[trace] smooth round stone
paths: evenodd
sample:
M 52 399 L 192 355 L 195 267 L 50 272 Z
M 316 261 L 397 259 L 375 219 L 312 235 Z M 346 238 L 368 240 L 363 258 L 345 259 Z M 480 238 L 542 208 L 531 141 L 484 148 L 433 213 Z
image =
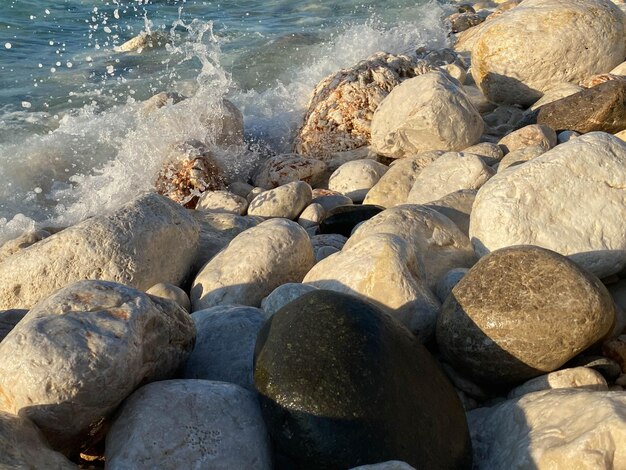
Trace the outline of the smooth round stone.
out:
M 256 337 L 267 316 L 263 310 L 252 307 L 225 305 L 198 311 L 192 314 L 197 334 L 194 347 L 183 369 L 181 378 L 211 380 L 233 383 L 250 390 L 254 390 L 252 364 Z
M 533 146 L 524 147 L 507 154 L 499 163 L 497 169 L 498 173 L 515 166 L 518 166 L 524 163 L 540 156 L 546 153 L 546 149 L 541 145 L 531 145 Z
M 170 380 L 150 384 L 141 388 L 126 400 L 107 436 L 106 443 L 106 468 L 113 470 L 135 469 L 140 470 L 165 469 L 247 469 L 270 470 L 272 466 L 271 446 L 255 394 L 234 384 L 202 380 Z
M 622 373 L 620 365 L 611 359 L 601 356 L 597 356 L 579 355 L 567 363 L 565 367 L 571 368 L 580 367 L 586 367 L 597 371 L 603 375 L 608 382 L 613 382 Z
M 250 203 L 258 196 L 264 192 L 266 191 L 266 189 L 261 187 L 253 187 L 248 193 L 246 197 L 247 201 Z
M 330 177 L 329 182 L 329 189 L 340 193 L 348 197 L 355 202 L 362 202 L 371 188 L 375 185 L 388 170 L 387 166 L 373 160 L 365 159 L 346 163 L 338 168 Z
M 531 146 L 538 145 L 544 148 L 546 151 L 552 149 L 557 143 L 557 136 L 554 130 L 546 126 L 534 124 L 517 130 L 505 136 L 499 141 L 498 145 L 507 153 Z
M 526 394 L 538 391 L 553 389 L 570 388 L 580 388 L 592 391 L 608 391 L 608 386 L 606 381 L 600 373 L 590 368 L 584 367 L 577 367 L 579 368 L 564 369 L 534 378 L 511 390 L 508 395 L 508 399 L 517 398 Z
M 307 293 L 318 290 L 317 288 L 311 285 L 298 283 L 288 283 L 280 286 L 276 289 L 261 302 L 261 307 L 267 315 L 273 315 L 284 306 L 289 303 Z
M 462 151 L 462 153 L 476 155 L 482 158 L 485 163 L 490 166 L 496 164 L 503 158 L 504 154 L 503 150 L 496 144 L 487 142 L 483 142 L 467 148 Z
M 304 181 L 312 186 L 316 184 L 321 178 L 326 169 L 326 164 L 320 160 L 305 158 L 296 154 L 286 154 L 272 157 L 262 163 L 260 168 L 254 179 L 254 185 L 270 189 L 292 182 L 299 181 Z
M 468 236 L 469 232 L 470 219 L 472 207 L 478 190 L 466 189 L 451 193 L 433 202 L 426 204 L 426 207 L 433 209 L 447 217 L 454 222 L 464 235 Z
M 263 414 L 278 451 L 293 467 L 302 469 L 345 468 L 394 460 L 400 460 L 419 468 L 438 469 L 471 469 L 471 447 L 462 406 L 452 386 L 428 351 L 400 324 L 371 304 L 350 295 L 320 290 L 305 295 L 287 305 L 269 319 L 259 334 L 255 354 L 255 384 L 260 394 Z
M 529 379 L 557 369 L 569 360 L 601 339 L 611 330 L 615 317 L 614 303 L 608 292 L 598 279 L 562 255 L 538 247 L 521 246 L 498 250 L 481 259 L 454 288 L 441 309 L 436 328 L 437 341 L 445 360 L 477 381 L 496 384 L 511 383 Z
M 305 228 L 309 228 L 318 225 L 322 221 L 326 214 L 325 209 L 319 204 L 315 203 L 311 204 L 305 208 L 298 219 L 298 223 Z
M 185 291 L 178 287 L 167 283 L 159 283 L 147 290 L 146 293 L 157 297 L 174 301 L 188 312 L 191 311 L 191 303 L 189 297 Z
M 340 250 L 330 246 L 324 246 L 315 251 L 316 260 L 318 263 L 323 260 L 330 256 L 339 252 Z
M 340 206 L 353 204 L 353 202 L 350 198 L 339 193 L 334 191 L 323 189 L 314 189 L 312 193 L 313 198 L 311 202 L 313 204 L 318 204 L 322 206 L 327 212 Z
M 260 194 L 251 201 L 248 210 L 248 214 L 252 215 L 265 217 L 284 218 L 293 220 L 297 218 L 311 201 L 312 197 L 312 192 L 311 188 L 307 183 L 300 181 L 295 181 L 264 192 Z
M 355 226 L 362 222 L 370 219 L 379 213 L 385 210 L 383 207 L 372 205 L 347 205 L 338 207 L 328 212 L 326 217 L 320 224 L 320 234 L 339 234 L 349 238 Z
M 245 215 L 248 206 L 248 202 L 245 198 L 225 190 L 221 190 L 219 191 L 205 191 L 200 197 L 196 206 L 196 210 L 213 211 L 227 212 L 239 215 Z

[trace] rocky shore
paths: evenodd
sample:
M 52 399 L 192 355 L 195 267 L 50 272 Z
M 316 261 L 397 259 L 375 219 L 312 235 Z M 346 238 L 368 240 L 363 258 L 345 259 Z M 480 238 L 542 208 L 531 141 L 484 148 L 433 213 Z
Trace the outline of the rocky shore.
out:
M 322 80 L 314 90 L 290 154 L 268 155 L 247 175 L 230 171 L 226 150 L 245 146 L 242 113 L 226 99 L 213 142 L 187 141 L 172 148 L 150 191 L 111 213 L 91 217 L 74 226 L 26 233 L 0 247 L 0 468 L 215 469 L 624 469 L 626 458 L 626 5 L 616 0 L 489 0 L 457 5 L 448 19 L 452 48 L 393 55 L 383 51 Z M 184 103 L 186 97 L 164 92 L 145 102 L 144 114 Z M 127 49 L 150 45 L 141 37 Z

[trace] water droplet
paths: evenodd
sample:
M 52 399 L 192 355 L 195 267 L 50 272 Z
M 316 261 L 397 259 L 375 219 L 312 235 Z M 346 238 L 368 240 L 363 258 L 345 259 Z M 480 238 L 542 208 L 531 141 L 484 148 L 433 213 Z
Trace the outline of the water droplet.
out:
M 6 49 L 10 49 L 12 48 L 12 44 L 8 42 L 6 44 L 5 42 L 5 47 Z
M 27 109 L 31 108 L 32 104 L 31 103 L 26 101 L 22 101 L 21 104 L 22 107 L 26 109 Z

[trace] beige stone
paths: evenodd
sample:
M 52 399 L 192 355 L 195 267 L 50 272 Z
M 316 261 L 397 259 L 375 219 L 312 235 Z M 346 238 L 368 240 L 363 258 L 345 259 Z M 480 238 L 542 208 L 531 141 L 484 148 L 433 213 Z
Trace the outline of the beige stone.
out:
M 260 168 L 254 178 L 254 184 L 257 186 L 270 189 L 295 181 L 303 181 L 313 186 L 319 182 L 327 167 L 326 163 L 316 159 L 306 158 L 296 154 L 287 154 L 272 157 L 262 163 Z
M 462 153 L 467 154 L 471 154 L 476 155 L 482 158 L 487 165 L 491 166 L 501 161 L 504 156 L 504 153 L 502 149 L 499 145 L 489 142 L 483 142 L 470 147 L 464 149 Z
M 314 226 L 319 225 L 326 215 L 326 210 L 319 204 L 315 203 L 309 205 L 300 215 L 298 219 L 298 223 L 305 228 L 313 227 Z
M 7 258 L 12 255 L 52 235 L 48 231 L 42 230 L 37 230 L 39 231 L 27 232 L 7 242 L 0 246 L 0 263 Z
M 295 181 L 261 193 L 251 201 L 247 211 L 249 215 L 265 217 L 269 218 L 274 217 L 292 219 L 296 219 L 302 212 L 312 199 L 312 189 L 307 183 L 300 181 Z
M 534 124 L 524 127 L 509 134 L 501 139 L 497 144 L 503 148 L 506 154 L 519 149 L 536 145 L 542 146 L 546 151 L 551 149 L 557 145 L 557 137 L 555 131 L 548 127 L 543 125 Z
M 584 367 L 573 368 L 560 370 L 534 378 L 515 388 L 509 392 L 508 397 L 510 399 L 518 398 L 526 394 L 544 390 L 568 388 L 573 388 L 584 389 L 592 391 L 608 391 L 608 386 L 606 381 L 600 373 L 590 368 Z
M 227 212 L 239 215 L 243 215 L 246 213 L 248 206 L 248 202 L 245 198 L 224 190 L 218 191 L 205 191 L 200 197 L 196 206 L 196 210 L 210 211 Z
M 381 178 L 388 170 L 387 166 L 373 160 L 365 159 L 347 163 L 339 167 L 330 177 L 328 186 L 330 190 L 338 192 L 348 197 L 356 203 L 362 202 L 371 188 L 378 183 Z
M 454 222 L 465 236 L 469 236 L 469 227 L 471 211 L 477 192 L 476 190 L 461 190 L 447 195 L 442 198 L 427 204 L 426 207 L 433 209 L 447 217 Z
M 171 41 L 171 37 L 167 32 L 160 30 L 156 30 L 154 31 L 143 31 L 138 35 L 118 46 L 114 47 L 114 51 L 118 53 L 127 53 L 132 52 L 141 53 L 144 49 L 158 47 L 163 47 Z
M 545 147 L 541 145 L 531 145 L 533 146 L 524 147 L 509 153 L 500 161 L 497 168 L 497 172 L 499 173 L 509 168 L 514 167 L 538 157 L 546 153 Z
M 191 304 L 187 293 L 179 287 L 165 283 L 160 283 L 153 286 L 145 292 L 146 294 L 173 301 L 188 312 L 191 312 Z
M 577 84 L 565 82 L 553 85 L 544 92 L 543 96 L 531 105 L 530 110 L 533 111 L 538 110 L 542 106 L 575 94 L 583 90 L 584 89 Z

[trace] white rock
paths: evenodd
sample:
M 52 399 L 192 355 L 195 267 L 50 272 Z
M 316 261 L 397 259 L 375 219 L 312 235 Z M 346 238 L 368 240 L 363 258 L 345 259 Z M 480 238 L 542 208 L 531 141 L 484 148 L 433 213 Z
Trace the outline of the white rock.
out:
M 440 199 L 427 204 L 426 207 L 433 209 L 447 217 L 454 222 L 464 235 L 468 236 L 469 232 L 470 215 L 477 192 L 476 190 L 461 190 L 447 195 Z
M 272 468 L 271 444 L 261 415 L 256 395 L 234 384 L 199 380 L 172 380 L 147 385 L 136 392 L 125 402 L 106 439 L 106 467 L 111 470 L 134 469 L 140 470 L 165 469 L 250 469 L 268 470 Z
M 146 48 L 161 47 L 170 42 L 171 38 L 167 32 L 160 30 L 153 31 L 143 31 L 138 35 L 125 42 L 119 46 L 114 47 L 114 52 L 121 53 L 135 52 L 140 53 Z
M 296 219 L 312 200 L 312 189 L 307 183 L 300 181 L 296 181 L 264 192 L 255 197 L 250 204 L 248 210 L 248 214 L 263 217 L 274 217 L 292 219 Z
M 29 308 L 58 289 L 82 279 L 99 279 L 117 282 L 144 290 L 159 282 L 180 284 L 191 268 L 199 241 L 199 227 L 184 208 L 164 197 L 151 193 L 140 197 L 111 214 L 93 217 L 40 241 L 28 249 L 15 253 L 0 264 L 0 309 L 19 308 Z
M 363 203 L 377 205 L 388 208 L 406 203 L 409 193 L 419 173 L 428 165 L 438 158 L 444 152 L 438 151 L 430 151 L 418 155 L 414 157 L 408 157 L 394 161 L 386 173 L 382 176 L 378 182 L 367 194 Z
M 181 378 L 211 380 L 233 383 L 255 392 L 253 380 L 253 359 L 256 340 L 259 331 L 268 316 L 263 310 L 252 307 L 225 305 L 194 312 L 192 316 L 196 327 L 196 341 L 193 349 L 182 371 Z
M 571 470 L 573 464 L 579 469 L 617 469 L 626 467 L 626 394 L 622 392 L 595 392 L 572 389 L 561 389 L 529 394 L 515 400 L 510 400 L 490 408 L 479 408 L 468 413 L 468 419 L 474 450 L 474 468 L 481 470 L 524 468 L 559 470 Z
M 503 247 L 517 245 L 537 245 L 563 254 L 601 278 L 621 271 L 626 264 L 626 195 L 626 143 L 609 134 L 593 132 L 561 145 L 539 157 L 516 168 L 499 174 L 487 183 L 478 193 L 473 207 L 470 224 L 470 237 L 479 256 Z
M 79 451 L 98 435 L 106 420 L 126 397 L 140 384 L 171 377 L 187 358 L 193 346 L 196 331 L 190 316 L 174 302 L 158 299 L 123 285 L 102 281 L 81 281 L 63 289 L 36 305 L 0 344 L 0 410 L 28 418 L 38 426 L 55 449 L 67 453 Z
M 531 146 L 538 145 L 542 146 L 546 151 L 552 149 L 557 143 L 557 137 L 555 131 L 548 127 L 543 125 L 534 124 L 522 128 L 512 132 L 501 139 L 498 144 L 507 154 L 519 149 Z
M 38 428 L 27 419 L 9 414 L 4 412 L 0 412 L 0 468 L 7 469 L 39 469 L 62 470 L 78 470 L 77 466 L 68 460 L 61 454 L 52 450 Z
M 29 247 L 51 235 L 48 231 L 40 230 L 39 231 L 27 232 L 13 239 L 8 241 L 1 246 L 0 247 L 0 262 L 1 262 L 10 256 L 24 249 Z
M 423 204 L 435 201 L 449 194 L 462 190 L 470 190 L 479 189 L 495 172 L 479 157 L 475 155 L 454 152 L 450 152 L 443 155 L 425 168 L 417 177 L 407 199 L 407 203 L 414 204 Z
M 505 156 L 498 165 L 497 170 L 499 173 L 507 169 L 521 164 L 534 159 L 546 153 L 545 147 L 541 145 L 532 145 L 532 146 L 521 148 L 510 153 Z
M 451 220 L 436 211 L 420 205 L 402 205 L 384 211 L 361 225 L 346 242 L 343 251 L 349 250 L 357 244 L 370 237 L 381 234 L 388 234 L 397 236 L 407 243 L 407 249 L 419 267 L 419 277 L 433 290 L 442 276 L 451 269 L 462 267 L 471 267 L 476 261 L 470 241 Z
M 321 205 L 326 212 L 330 212 L 334 208 L 344 205 L 352 205 L 353 201 L 348 197 L 341 194 L 337 192 L 328 190 L 321 190 L 317 189 L 313 191 L 313 198 L 311 202 L 313 204 L 317 204 Z
M 272 189 L 285 184 L 296 181 L 304 181 L 313 186 L 319 181 L 326 170 L 327 166 L 323 161 L 315 159 L 306 158 L 296 154 L 287 154 L 272 157 L 262 163 L 260 168 L 254 179 L 254 185 L 268 189 Z
M 499 103 L 529 106 L 539 99 L 551 86 L 560 82 L 578 82 L 592 75 L 607 72 L 622 62 L 625 56 L 624 15 L 610 0 L 525 0 L 521 5 L 484 24 L 472 49 L 472 76 L 489 100 Z
M 264 188 L 258 187 L 254 187 L 248 194 L 246 198 L 249 203 L 253 201 L 256 197 L 266 191 Z
M 608 386 L 606 381 L 600 373 L 590 368 L 584 367 L 579 367 L 560 370 L 534 378 L 511 390 L 508 395 L 509 399 L 517 398 L 529 393 L 545 390 L 553 389 L 572 388 L 585 389 L 591 391 L 608 391 Z
M 461 150 L 478 142 L 484 127 L 483 120 L 457 81 L 440 72 L 431 72 L 406 81 L 392 90 L 375 112 L 372 122 L 372 149 L 383 155 L 395 158 L 400 158 L 431 150 Z
M 463 154 L 471 154 L 476 155 L 482 158 L 487 165 L 491 166 L 499 162 L 504 157 L 504 153 L 502 149 L 499 145 L 493 143 L 487 142 L 483 142 L 467 148 L 463 150 Z
M 610 74 L 615 75 L 622 76 L 626 76 L 626 62 L 623 62 L 617 66 L 609 72 Z
M 244 215 L 248 207 L 248 203 L 246 199 L 228 191 L 220 190 L 218 191 L 205 191 L 200 197 L 196 206 L 196 210 L 227 212 L 240 215 Z
M 298 223 L 305 228 L 308 228 L 314 226 L 319 225 L 326 215 L 326 212 L 322 205 L 317 203 L 313 203 L 308 206 L 300 215 L 298 219 Z
M 264 298 L 261 304 L 261 308 L 269 315 L 273 315 L 285 305 L 307 293 L 318 289 L 315 287 L 307 284 L 295 283 L 287 283 L 276 288 L 271 294 Z
M 355 295 L 361 295 L 384 309 L 400 321 L 419 337 L 423 342 L 432 337 L 440 304 L 422 277 L 422 269 L 414 254 L 414 247 L 397 235 L 386 233 L 378 233 L 369 236 L 316 264 L 306 276 L 303 281 L 321 289 L 327 289 Z
M 362 202 L 365 198 L 368 192 L 380 179 L 387 171 L 388 167 L 373 160 L 366 159 L 346 163 L 337 169 L 331 176 L 329 182 L 329 189 L 340 193 L 348 197 L 356 203 Z
M 145 292 L 148 294 L 161 298 L 171 300 L 177 303 L 177 304 L 188 312 L 191 311 L 191 304 L 188 296 L 186 292 L 180 288 L 166 283 L 160 283 L 153 286 Z
M 259 307 L 262 299 L 271 293 L 277 286 L 290 282 L 300 282 L 315 262 L 313 250 L 309 237 L 305 230 L 296 223 L 283 219 L 271 219 L 243 232 L 232 240 L 228 246 L 204 266 L 194 281 L 191 293 L 193 312 L 219 305 L 236 304 Z

